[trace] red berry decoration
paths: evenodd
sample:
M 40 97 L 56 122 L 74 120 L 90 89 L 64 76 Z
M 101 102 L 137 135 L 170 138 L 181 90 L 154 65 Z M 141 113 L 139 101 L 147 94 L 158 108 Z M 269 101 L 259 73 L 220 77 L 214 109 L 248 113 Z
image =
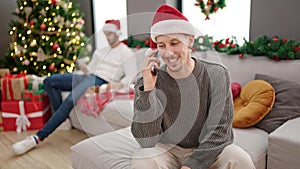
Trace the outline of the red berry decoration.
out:
M 239 58 L 241 59 L 245 56 L 243 54 L 239 54 Z
M 46 24 L 42 23 L 40 26 L 41 31 L 42 30 L 45 30 L 46 28 Z
M 57 1 L 56 0 L 52 0 L 51 3 L 52 5 L 56 5 L 57 3 Z
M 53 44 L 52 49 L 54 51 L 56 51 L 58 49 L 59 45 L 57 44 Z
M 35 25 L 35 21 L 34 20 L 30 20 L 30 25 Z
M 48 67 L 50 71 L 54 71 L 55 69 L 55 65 L 52 64 Z

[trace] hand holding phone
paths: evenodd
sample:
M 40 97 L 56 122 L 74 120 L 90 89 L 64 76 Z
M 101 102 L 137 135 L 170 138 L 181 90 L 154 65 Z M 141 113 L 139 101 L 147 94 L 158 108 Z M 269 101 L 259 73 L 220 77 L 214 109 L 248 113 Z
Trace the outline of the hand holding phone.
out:
M 155 77 L 156 76 L 158 71 L 156 67 L 154 65 L 152 68 L 152 73 Z M 158 51 L 155 55 L 156 58 L 159 58 L 159 54 Z
M 142 72 L 143 79 L 144 85 L 144 91 L 148 91 L 153 90 L 153 89 L 155 86 L 157 78 L 157 74 L 159 70 L 160 66 L 160 60 L 156 57 L 159 57 L 158 52 L 158 50 L 149 48 L 145 53 L 145 59 L 144 68 Z

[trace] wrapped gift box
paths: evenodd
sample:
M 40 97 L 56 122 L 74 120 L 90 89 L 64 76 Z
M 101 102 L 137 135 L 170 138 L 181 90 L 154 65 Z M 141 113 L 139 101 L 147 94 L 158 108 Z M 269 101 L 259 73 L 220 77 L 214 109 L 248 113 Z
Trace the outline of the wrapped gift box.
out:
M 28 82 L 30 78 L 30 75 L 26 75 L 25 73 L 21 73 L 17 74 L 7 74 L 3 77 L 1 79 L 2 98 L 3 102 L 5 100 L 21 100 L 21 94 L 26 90 L 28 86 Z
M 46 98 L 44 100 L 36 101 L 22 101 L 24 100 L 18 101 L 2 101 L 2 115 L 3 127 L 4 131 L 8 131 L 15 130 L 20 133 L 23 130 L 32 130 L 41 129 L 48 120 L 50 118 L 51 114 L 50 106 L 48 97 L 44 97 Z
M 2 113 L 0 109 L 0 131 L 3 131 L 3 126 L 2 117 Z
M 4 77 L 5 75 L 9 73 L 9 69 L 5 68 L 0 68 L 0 78 Z
M 86 91 L 86 93 L 82 95 L 80 99 L 77 102 L 77 106 L 76 104 L 77 110 L 78 108 L 80 112 L 85 114 L 91 116 L 97 117 L 105 106 L 108 103 L 112 100 L 112 96 L 111 93 L 87 93 Z

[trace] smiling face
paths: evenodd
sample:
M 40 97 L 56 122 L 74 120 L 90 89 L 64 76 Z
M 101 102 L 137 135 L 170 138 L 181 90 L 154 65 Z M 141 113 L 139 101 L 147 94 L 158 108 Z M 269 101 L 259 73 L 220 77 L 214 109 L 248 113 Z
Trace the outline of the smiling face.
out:
M 192 45 L 194 40 L 193 36 L 182 34 L 170 34 L 166 35 L 161 35 L 156 38 L 157 42 L 157 47 L 160 55 L 166 64 L 167 66 L 167 71 L 171 76 L 179 78 L 188 76 L 192 71 L 194 67 L 194 60 L 191 58 L 190 53 L 190 48 Z

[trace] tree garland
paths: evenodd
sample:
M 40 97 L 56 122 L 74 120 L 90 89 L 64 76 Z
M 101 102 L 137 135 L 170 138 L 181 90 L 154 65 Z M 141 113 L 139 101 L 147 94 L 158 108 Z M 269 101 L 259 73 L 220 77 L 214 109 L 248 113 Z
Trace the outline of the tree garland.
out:
M 210 20 L 209 15 L 215 13 L 220 9 L 224 9 L 222 8 L 226 7 L 225 0 L 207 0 L 206 4 L 203 0 L 196 0 L 196 3 L 193 5 L 200 7 L 202 13 L 205 14 L 206 17 L 205 20 L 209 20 L 209 18 Z

